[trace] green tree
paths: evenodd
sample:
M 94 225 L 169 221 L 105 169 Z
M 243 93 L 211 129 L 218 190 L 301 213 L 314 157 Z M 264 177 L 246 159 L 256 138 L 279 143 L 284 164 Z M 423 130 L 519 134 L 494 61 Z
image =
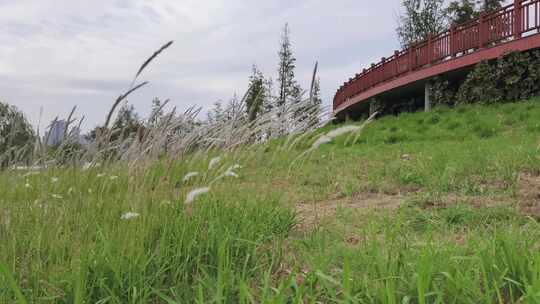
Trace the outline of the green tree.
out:
M 148 124 L 151 126 L 157 126 L 163 117 L 164 116 L 163 105 L 160 99 L 158 98 L 154 98 L 152 102 L 152 108 Z
M 459 0 L 457 1 L 453 1 L 449 3 L 447 10 L 447 14 L 450 24 L 458 25 L 465 23 L 478 17 L 479 13 L 473 0 Z
M 246 98 L 246 111 L 250 122 L 255 120 L 264 110 L 265 101 L 267 97 L 265 85 L 265 80 L 263 75 L 256 65 L 253 65 L 252 70 L 252 74 L 249 80 L 249 90 L 248 94 Z
M 143 128 L 143 124 L 133 105 L 129 105 L 126 103 L 121 107 L 115 120 L 112 127 L 112 131 L 113 133 L 111 137 L 112 140 L 121 139 L 125 139 L 134 136 L 139 130 Z
M 404 11 L 398 18 L 398 25 L 396 30 L 402 47 L 407 47 L 414 43 L 427 39 L 429 35 L 438 33 L 444 30 L 447 26 L 447 10 L 444 5 L 444 0 L 403 0 L 402 4 Z
M 279 58 L 278 77 L 279 95 L 275 106 L 282 107 L 291 100 L 297 100 L 300 96 L 302 91 L 298 83 L 296 82 L 295 77 L 296 59 L 293 54 L 290 38 L 290 32 L 288 24 L 285 24 L 283 30 L 278 54 Z
M 479 0 L 478 2 L 481 6 L 481 10 L 484 12 L 489 12 L 495 10 L 496 10 L 502 7 L 505 1 L 506 0 Z
M 0 167 L 4 167 L 10 164 L 11 162 L 24 161 L 30 156 L 34 146 L 35 140 L 35 134 L 31 126 L 24 115 L 17 108 L 6 103 L 0 102 Z

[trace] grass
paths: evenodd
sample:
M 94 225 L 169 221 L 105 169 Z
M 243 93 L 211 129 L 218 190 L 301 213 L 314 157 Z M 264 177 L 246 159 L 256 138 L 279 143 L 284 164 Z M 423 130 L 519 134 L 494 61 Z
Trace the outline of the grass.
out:
M 0 172 L 0 303 L 221 303 L 540 303 L 540 255 L 538 251 L 540 232 L 536 219 L 522 214 L 519 178 L 521 172 L 540 173 L 540 99 L 526 102 L 493 106 L 465 106 L 454 109 L 438 108 L 430 113 L 418 113 L 382 118 L 366 127 L 356 144 L 351 135 L 343 135 L 291 164 L 296 157 L 311 147 L 317 135 L 337 127 L 328 126 L 303 140 L 290 150 L 283 150 L 283 139 L 231 153 L 221 153 L 222 159 L 215 169 L 207 170 L 211 155 L 171 163 L 165 159 L 143 167 L 128 167 L 121 164 L 84 170 L 69 167 L 48 169 L 35 174 L 22 171 Z M 210 192 L 200 196 L 189 206 L 183 202 L 188 191 L 205 186 L 236 162 L 244 167 L 237 170 L 239 177 L 226 177 L 212 184 Z M 391 208 L 370 209 L 354 205 L 371 195 L 395 201 Z M 195 171 L 202 173 L 185 183 L 181 182 L 186 173 Z M 120 216 L 132 211 L 138 216 L 124 221 Z M 313 206 L 311 211 L 297 209 L 299 203 Z

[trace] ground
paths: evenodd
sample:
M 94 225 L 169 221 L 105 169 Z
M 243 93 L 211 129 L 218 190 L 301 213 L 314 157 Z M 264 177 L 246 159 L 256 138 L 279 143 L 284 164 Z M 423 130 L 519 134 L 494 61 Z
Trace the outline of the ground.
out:
M 0 302 L 71 303 L 478 303 L 536 303 L 540 301 L 540 229 L 537 219 L 540 215 L 540 99 L 517 103 L 436 108 L 433 112 L 408 114 L 381 118 L 366 127 L 361 134 L 346 134 L 297 159 L 320 135 L 343 125 L 330 125 L 298 142 L 286 139 L 233 152 L 197 155 L 188 160 L 154 163 L 142 168 L 129 168 L 121 164 L 87 169 L 61 168 L 37 172 L 7 171 L 0 176 Z M 186 195 L 193 189 L 210 186 L 209 192 L 198 196 L 191 205 L 184 205 Z M 235 163 L 238 177 L 231 176 L 213 181 Z M 207 164 L 218 154 L 221 158 L 219 165 L 210 169 Z M 201 174 L 183 183 L 182 178 L 194 170 Z M 126 220 L 127 211 L 137 215 Z

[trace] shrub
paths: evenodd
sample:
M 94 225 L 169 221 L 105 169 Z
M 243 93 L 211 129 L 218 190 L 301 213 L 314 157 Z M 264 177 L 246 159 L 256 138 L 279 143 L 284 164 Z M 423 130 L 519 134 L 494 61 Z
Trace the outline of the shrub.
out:
M 33 145 L 35 138 L 33 130 L 31 126 L 25 117 L 17 108 L 6 103 L 0 102 L 0 168 L 6 166 L 12 162 L 24 161 L 30 154 L 33 149 Z
M 497 87 L 497 78 L 496 67 L 486 61 L 484 61 L 476 65 L 474 69 L 469 73 L 461 86 L 460 86 L 456 95 L 456 103 L 460 104 L 477 103 L 492 103 L 502 101 L 501 91 Z

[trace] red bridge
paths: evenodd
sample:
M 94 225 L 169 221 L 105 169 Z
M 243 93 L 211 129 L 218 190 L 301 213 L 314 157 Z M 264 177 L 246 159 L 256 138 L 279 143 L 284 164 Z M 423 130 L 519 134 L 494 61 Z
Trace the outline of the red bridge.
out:
M 540 48 L 540 0 L 514 0 L 513 4 L 487 14 L 483 14 L 477 19 L 458 26 L 452 26 L 449 30 L 430 37 L 426 40 L 415 44 L 404 50 L 395 52 L 391 57 L 385 58 L 350 79 L 339 88 L 333 100 L 333 108 L 335 116 L 342 117 L 362 111 L 369 107 L 369 101 L 379 98 L 390 98 L 402 95 L 409 91 L 422 89 L 425 93 L 426 109 L 429 109 L 429 79 L 439 75 L 463 72 L 481 61 L 493 59 L 512 51 L 525 51 Z

